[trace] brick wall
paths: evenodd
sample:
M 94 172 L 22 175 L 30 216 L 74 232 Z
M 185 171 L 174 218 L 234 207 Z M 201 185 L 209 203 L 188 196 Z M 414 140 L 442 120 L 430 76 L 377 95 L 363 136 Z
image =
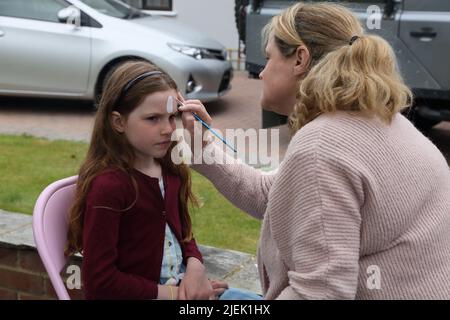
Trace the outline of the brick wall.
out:
M 12 246 L 4 246 L 0 245 L 0 300 L 37 300 L 58 299 L 39 256 L 36 249 Z M 83 292 L 79 289 L 68 290 L 71 298 L 77 300 L 83 299 Z M 81 267 L 81 258 L 75 257 L 69 261 L 68 265 L 76 265 Z M 64 281 L 67 279 L 66 268 L 63 268 L 62 274 Z

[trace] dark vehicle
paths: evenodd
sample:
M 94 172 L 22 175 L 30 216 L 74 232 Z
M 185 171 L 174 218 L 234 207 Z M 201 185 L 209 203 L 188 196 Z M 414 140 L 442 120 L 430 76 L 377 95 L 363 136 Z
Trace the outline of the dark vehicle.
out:
M 404 113 L 420 130 L 425 131 L 442 121 L 450 121 L 450 0 L 346 0 L 348 1 L 329 1 L 338 2 L 350 8 L 360 19 L 368 32 L 376 34 L 387 40 L 395 50 L 401 71 L 407 85 L 413 90 L 415 97 L 414 105 Z M 261 30 L 273 15 L 280 13 L 283 9 L 298 1 L 268 0 L 236 0 L 236 21 L 241 39 L 245 45 L 246 61 L 246 69 L 251 77 L 257 77 L 260 71 L 264 68 L 265 60 L 261 45 Z M 285 118 L 263 110 L 263 128 L 284 123 Z

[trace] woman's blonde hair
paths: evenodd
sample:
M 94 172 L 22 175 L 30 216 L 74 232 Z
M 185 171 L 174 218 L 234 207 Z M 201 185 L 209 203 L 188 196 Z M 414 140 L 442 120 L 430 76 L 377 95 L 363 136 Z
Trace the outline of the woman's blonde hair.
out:
M 375 115 L 389 123 L 395 114 L 412 103 L 413 97 L 411 91 L 404 83 L 399 71 L 395 55 L 391 47 L 385 40 L 378 36 L 365 34 L 363 29 L 357 17 L 348 9 L 340 5 L 329 3 L 305 3 L 301 2 L 288 8 L 279 15 L 275 16 L 263 30 L 263 43 L 266 47 L 269 38 L 272 34 L 276 45 L 284 57 L 288 57 L 295 53 L 298 46 L 303 45 L 307 47 L 310 53 L 309 71 L 304 77 L 298 87 L 296 103 L 289 117 L 289 125 L 294 132 L 298 130 L 321 114 L 340 110 Z M 358 36 L 356 40 L 351 38 Z M 351 45 L 350 40 L 354 40 Z

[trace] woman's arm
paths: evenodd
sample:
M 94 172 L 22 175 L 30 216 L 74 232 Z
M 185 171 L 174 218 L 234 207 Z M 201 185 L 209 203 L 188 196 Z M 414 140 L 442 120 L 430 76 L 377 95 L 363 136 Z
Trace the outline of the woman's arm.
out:
M 192 115 L 193 112 L 202 119 L 206 123 L 211 126 L 212 120 L 202 103 L 197 100 L 190 100 L 184 101 L 180 94 L 180 99 L 184 105 L 178 108 L 182 113 L 182 118 L 183 126 L 189 134 L 190 145 L 193 146 L 194 152 L 194 162 L 192 168 L 208 178 L 225 197 L 237 207 L 257 218 L 262 219 L 266 208 L 269 190 L 271 185 L 274 180 L 275 174 L 263 174 L 262 172 L 242 163 L 235 161 L 230 157 L 224 158 L 225 154 L 221 150 L 219 146 L 212 143 L 205 147 L 205 154 L 207 159 L 213 150 L 217 153 L 215 158 L 222 159 L 231 160 L 232 164 L 228 164 L 230 161 L 224 161 L 224 164 L 215 163 L 211 164 L 207 164 L 213 162 L 211 158 L 206 164 L 201 152 L 199 158 L 196 154 L 195 137 L 199 138 L 202 142 L 205 129 Z M 196 127 L 201 129 L 196 131 Z
M 279 192 L 276 196 L 276 203 L 272 209 L 270 224 L 271 231 L 282 258 L 289 268 L 288 276 L 289 284 L 276 299 L 354 299 L 356 294 L 359 264 L 360 228 L 361 221 L 360 208 L 364 200 L 362 183 L 355 169 L 335 158 L 328 158 L 318 149 L 298 152 L 287 159 L 278 177 L 277 186 L 283 186 L 289 193 Z
M 200 173 L 210 180 L 218 190 L 222 194 L 237 207 L 242 210 L 259 219 L 262 219 L 267 205 L 269 190 L 276 176 L 276 171 L 265 173 L 231 157 L 224 152 L 221 147 L 215 143 L 211 143 L 205 147 L 204 157 L 201 164 L 192 164 L 191 168 Z M 213 161 L 219 159 L 221 161 Z

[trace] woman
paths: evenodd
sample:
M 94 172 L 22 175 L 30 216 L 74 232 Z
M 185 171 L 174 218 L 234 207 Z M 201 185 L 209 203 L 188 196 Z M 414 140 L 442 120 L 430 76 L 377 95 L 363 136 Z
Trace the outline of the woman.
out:
M 389 44 L 380 37 L 365 34 L 357 18 L 347 9 L 339 5 L 318 3 L 298 3 L 272 19 L 265 30 L 267 63 L 260 76 L 263 84 L 262 107 L 289 116 L 289 123 L 294 133 L 284 159 L 276 173 L 266 175 L 244 164 L 199 164 L 192 167 L 213 182 L 220 192 L 238 207 L 263 221 L 258 252 L 258 263 L 264 296 L 270 299 L 450 299 L 450 174 L 448 166 L 441 152 L 399 112 L 411 103 L 412 96 L 398 72 L 394 53 Z M 200 102 L 189 100 L 181 110 L 195 112 L 210 123 L 211 119 Z M 184 126 L 192 130 L 194 121 L 187 111 L 183 113 Z M 206 146 L 218 153 L 220 148 L 213 143 Z

